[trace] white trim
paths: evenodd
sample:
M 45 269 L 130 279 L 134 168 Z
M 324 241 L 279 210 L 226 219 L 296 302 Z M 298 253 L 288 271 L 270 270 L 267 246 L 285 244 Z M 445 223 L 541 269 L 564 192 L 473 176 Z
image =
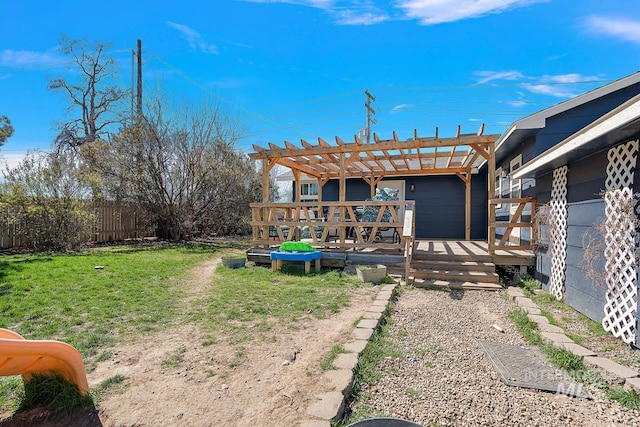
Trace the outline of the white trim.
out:
M 640 95 L 638 95 L 614 109 L 559 143 L 521 167 L 513 176 L 515 178 L 520 178 L 557 159 L 566 154 L 587 144 L 595 139 L 632 121 L 640 118 Z

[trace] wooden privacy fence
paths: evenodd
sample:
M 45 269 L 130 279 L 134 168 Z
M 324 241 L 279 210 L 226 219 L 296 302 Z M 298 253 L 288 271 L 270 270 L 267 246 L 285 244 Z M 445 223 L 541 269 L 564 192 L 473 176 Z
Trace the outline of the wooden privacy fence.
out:
M 91 202 L 89 206 L 96 218 L 96 225 L 91 237 L 89 240 L 98 243 L 102 243 L 115 241 L 119 241 L 144 237 L 149 234 L 144 233 L 143 225 L 140 220 L 139 215 L 131 204 L 120 203 L 111 201 L 101 201 L 97 202 Z
M 86 237 L 87 242 L 102 243 L 140 238 L 150 235 L 150 231 L 146 228 L 132 204 L 109 201 L 91 201 L 86 203 L 86 209 L 95 216 L 95 225 L 91 235 Z M 7 249 L 24 247 L 28 246 L 28 243 L 23 237 L 16 233 L 17 226 L 8 221 L 0 224 L 0 249 Z M 25 224 L 20 224 L 23 228 Z

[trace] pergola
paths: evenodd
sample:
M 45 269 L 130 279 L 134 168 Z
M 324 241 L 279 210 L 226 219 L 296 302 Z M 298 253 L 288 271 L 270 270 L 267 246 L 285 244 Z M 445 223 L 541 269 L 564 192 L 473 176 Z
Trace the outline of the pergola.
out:
M 336 136 L 336 145 L 330 144 L 320 137 L 315 145 L 301 139 L 300 147 L 285 140 L 283 147 L 270 143 L 268 148 L 253 145 L 255 152 L 250 154 L 250 158 L 262 161 L 263 204 L 269 204 L 269 173 L 276 164 L 288 167 L 292 170 L 295 182 L 296 200 L 300 200 L 301 192 L 300 178 L 303 173 L 318 180 L 318 203 L 322 202 L 322 188 L 331 179 L 339 179 L 339 202 L 346 201 L 346 178 L 361 178 L 370 185 L 372 198 L 378 182 L 384 178 L 399 176 L 457 175 L 465 184 L 465 238 L 470 241 L 471 227 L 471 177 L 486 160 L 488 167 L 488 198 L 493 197 L 495 184 L 495 142 L 500 135 L 484 135 L 484 124 L 476 134 L 461 134 L 459 125 L 455 137 L 439 138 L 437 127 L 434 137 L 422 137 L 414 130 L 412 138 L 401 140 L 394 131 L 392 139 L 381 140 L 375 133 L 373 143 L 366 143 L 354 135 L 354 142 L 346 142 Z M 495 214 L 490 204 L 488 216 L 490 224 L 495 222 Z

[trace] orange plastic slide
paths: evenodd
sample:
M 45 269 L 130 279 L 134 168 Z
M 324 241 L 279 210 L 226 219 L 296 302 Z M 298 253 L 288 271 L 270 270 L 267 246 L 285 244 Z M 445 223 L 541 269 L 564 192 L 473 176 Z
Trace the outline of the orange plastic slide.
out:
M 86 374 L 82 358 L 78 351 L 71 345 L 59 341 L 49 340 L 26 340 L 20 335 L 12 331 L 0 328 L 0 376 L 22 375 L 24 380 L 28 380 L 31 374 L 52 372 L 60 375 L 69 382 L 77 385 L 79 389 L 84 395 L 88 394 L 89 390 Z

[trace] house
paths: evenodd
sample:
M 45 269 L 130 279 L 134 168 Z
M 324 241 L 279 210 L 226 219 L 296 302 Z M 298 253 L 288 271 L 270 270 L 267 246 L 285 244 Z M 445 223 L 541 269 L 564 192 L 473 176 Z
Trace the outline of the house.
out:
M 637 210 L 640 179 L 636 171 L 640 133 L 640 73 L 636 73 L 514 122 L 496 142 L 495 185 L 496 196 L 513 198 L 523 196 L 536 197 L 538 207 L 537 236 L 524 232 L 510 237 L 517 240 L 533 242 L 538 249 L 536 255 L 535 276 L 547 290 L 593 320 L 601 322 L 606 330 L 630 344 L 640 345 L 636 316 L 638 304 L 636 247 Z M 496 211 L 497 220 L 508 215 L 510 211 L 501 208 Z

